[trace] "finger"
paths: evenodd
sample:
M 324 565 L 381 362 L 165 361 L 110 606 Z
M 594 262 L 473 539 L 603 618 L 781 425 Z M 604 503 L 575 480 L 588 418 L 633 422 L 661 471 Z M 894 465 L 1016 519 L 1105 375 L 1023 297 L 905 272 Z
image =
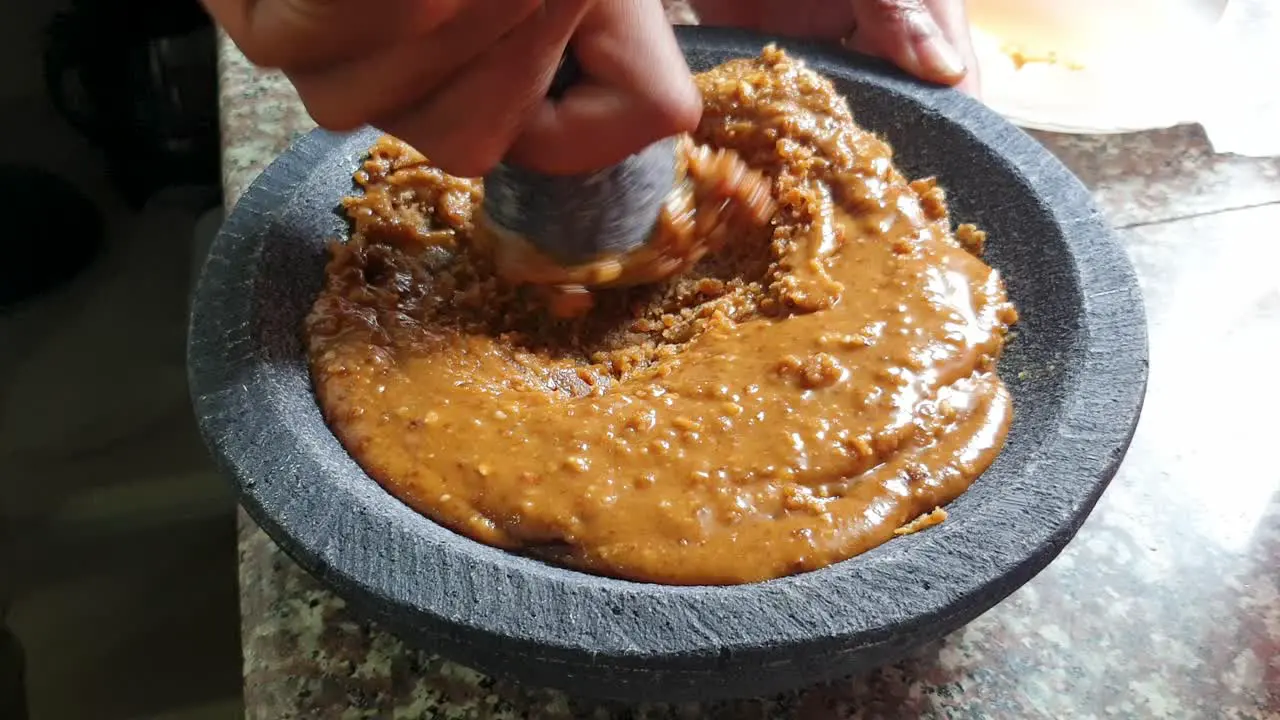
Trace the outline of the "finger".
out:
M 544 0 L 542 7 L 469 65 L 446 81 L 437 92 L 420 104 L 375 124 L 412 145 L 443 170 L 459 177 L 478 177 L 491 169 L 504 155 L 519 130 L 536 106 L 543 102 L 554 72 L 575 29 L 592 3 L 588 0 Z
M 703 108 L 696 85 L 659 0 L 600 0 L 582 21 L 572 42 L 586 80 L 570 88 L 558 103 L 540 103 L 511 148 L 507 159 L 524 167 L 552 174 L 579 173 L 610 166 L 660 139 L 696 129 Z
M 412 37 L 427 33 L 458 13 L 465 0 L 379 0 L 375 3 L 358 0 L 202 0 L 206 8 L 251 62 L 262 67 L 303 69 L 319 67 L 357 57 L 391 38 Z
M 960 54 L 967 69 L 964 79 L 955 87 L 977 97 L 981 95 L 980 69 L 973 45 L 966 5 L 966 0 L 925 0 L 925 6 L 931 13 L 944 35 Z
M 377 118 L 385 118 L 421 100 L 460 69 L 473 61 L 540 7 L 542 0 L 474 0 L 429 35 L 404 41 L 371 56 L 317 70 L 288 73 L 310 115 L 320 126 L 337 131 L 351 130 Z
M 966 72 L 964 61 L 958 50 L 948 41 L 929 10 L 921 0 L 851 0 L 857 29 L 850 43 L 851 49 L 886 58 L 904 70 L 924 80 L 953 86 L 963 80 Z

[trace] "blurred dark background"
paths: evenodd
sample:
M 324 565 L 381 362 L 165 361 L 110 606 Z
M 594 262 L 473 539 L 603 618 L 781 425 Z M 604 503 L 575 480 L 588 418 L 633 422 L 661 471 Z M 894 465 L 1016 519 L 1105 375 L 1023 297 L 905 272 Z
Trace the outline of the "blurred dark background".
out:
M 0 624 L 0 720 L 235 718 L 241 716 L 239 631 L 234 503 L 208 461 L 189 410 L 184 369 L 185 312 L 194 265 L 221 216 L 215 33 L 195 0 L 19 0 L 0 8 L 0 204 L 7 233 L 0 234 Z

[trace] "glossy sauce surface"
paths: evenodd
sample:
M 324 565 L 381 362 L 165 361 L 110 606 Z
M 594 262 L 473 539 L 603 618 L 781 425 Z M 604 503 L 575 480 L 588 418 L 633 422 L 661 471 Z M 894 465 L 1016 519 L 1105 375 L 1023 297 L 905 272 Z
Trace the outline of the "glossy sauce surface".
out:
M 372 477 L 418 511 L 477 540 L 601 574 L 662 583 L 724 584 L 756 581 L 826 566 L 890 540 L 897 529 L 959 495 L 987 468 L 1004 442 L 1012 408 L 994 366 L 1015 313 L 997 273 L 976 257 L 984 236 L 968 225 L 952 232 L 941 190 L 928 180 L 909 183 L 892 165 L 889 146 L 856 126 L 846 104 L 827 81 L 771 47 L 758 58 L 729 63 L 698 77 L 707 110 L 694 142 L 733 151 L 771 180 L 776 213 L 767 227 L 751 221 L 748 213 L 726 214 L 724 246 L 675 278 L 652 286 L 597 290 L 592 311 L 573 320 L 554 317 L 537 289 L 503 282 L 472 239 L 480 184 L 446 176 L 394 139 L 381 141 L 356 177 L 365 193 L 345 203 L 354 228 L 350 243 L 334 245 L 327 280 L 306 327 L 317 397 L 336 435 Z

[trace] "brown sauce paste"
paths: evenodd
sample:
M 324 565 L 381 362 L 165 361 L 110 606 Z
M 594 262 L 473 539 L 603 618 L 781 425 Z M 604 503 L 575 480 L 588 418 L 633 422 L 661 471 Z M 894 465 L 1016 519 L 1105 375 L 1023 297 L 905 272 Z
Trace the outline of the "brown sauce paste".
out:
M 674 584 L 728 584 L 756 581 L 823 567 L 892 539 L 896 531 L 958 496 L 988 467 L 1003 445 L 1011 414 L 1010 399 L 994 367 L 1015 312 L 997 273 L 978 259 L 984 235 L 969 225 L 952 230 L 941 190 L 930 180 L 909 182 L 894 168 L 888 144 L 855 125 L 846 103 L 823 78 L 771 47 L 758 58 L 730 62 L 698 77 L 707 110 L 692 143 L 730 150 L 772 182 L 773 222 L 761 225 L 748 212 L 728 213 L 718 225 L 727 241 L 682 273 L 659 284 L 595 290 L 593 310 L 570 320 L 550 314 L 540 289 L 502 280 L 474 237 L 480 183 L 444 175 L 411 149 L 391 139 L 380 140 L 355 178 L 364 192 L 344 203 L 354 229 L 348 244 L 334 244 L 324 288 L 305 325 L 318 402 L 338 438 L 370 475 L 414 509 L 473 539 L 599 574 Z

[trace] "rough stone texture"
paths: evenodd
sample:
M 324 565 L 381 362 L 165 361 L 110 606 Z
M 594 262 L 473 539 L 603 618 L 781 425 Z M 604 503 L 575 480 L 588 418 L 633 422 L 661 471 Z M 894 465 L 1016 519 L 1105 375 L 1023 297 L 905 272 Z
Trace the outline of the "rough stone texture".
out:
M 1272 275 L 1280 257 L 1273 230 L 1280 222 L 1280 205 L 1231 210 L 1280 200 L 1280 161 L 1213 156 L 1196 127 L 1153 133 L 1097 137 L 1037 136 L 1082 178 L 1121 232 L 1146 296 L 1155 363 L 1142 422 L 1121 471 L 1076 539 L 1050 567 L 994 609 L 901 662 L 865 675 L 763 699 L 711 704 L 618 706 L 492 679 L 424 652 L 409 649 L 375 624 L 361 619 L 291 560 L 246 517 L 241 522 L 241 573 L 246 710 L 249 718 L 443 717 L 448 718 L 606 718 L 1139 717 L 1272 718 L 1280 716 L 1280 568 L 1280 473 L 1255 448 L 1268 448 L 1271 410 L 1280 402 L 1280 387 L 1273 384 L 1220 392 L 1227 381 L 1206 369 L 1237 358 L 1274 358 L 1280 346 L 1280 291 Z M 234 198 L 309 122 L 286 82 L 255 73 L 232 48 L 224 44 L 222 75 L 227 196 Z M 1225 463 L 1215 447 L 1233 448 Z

